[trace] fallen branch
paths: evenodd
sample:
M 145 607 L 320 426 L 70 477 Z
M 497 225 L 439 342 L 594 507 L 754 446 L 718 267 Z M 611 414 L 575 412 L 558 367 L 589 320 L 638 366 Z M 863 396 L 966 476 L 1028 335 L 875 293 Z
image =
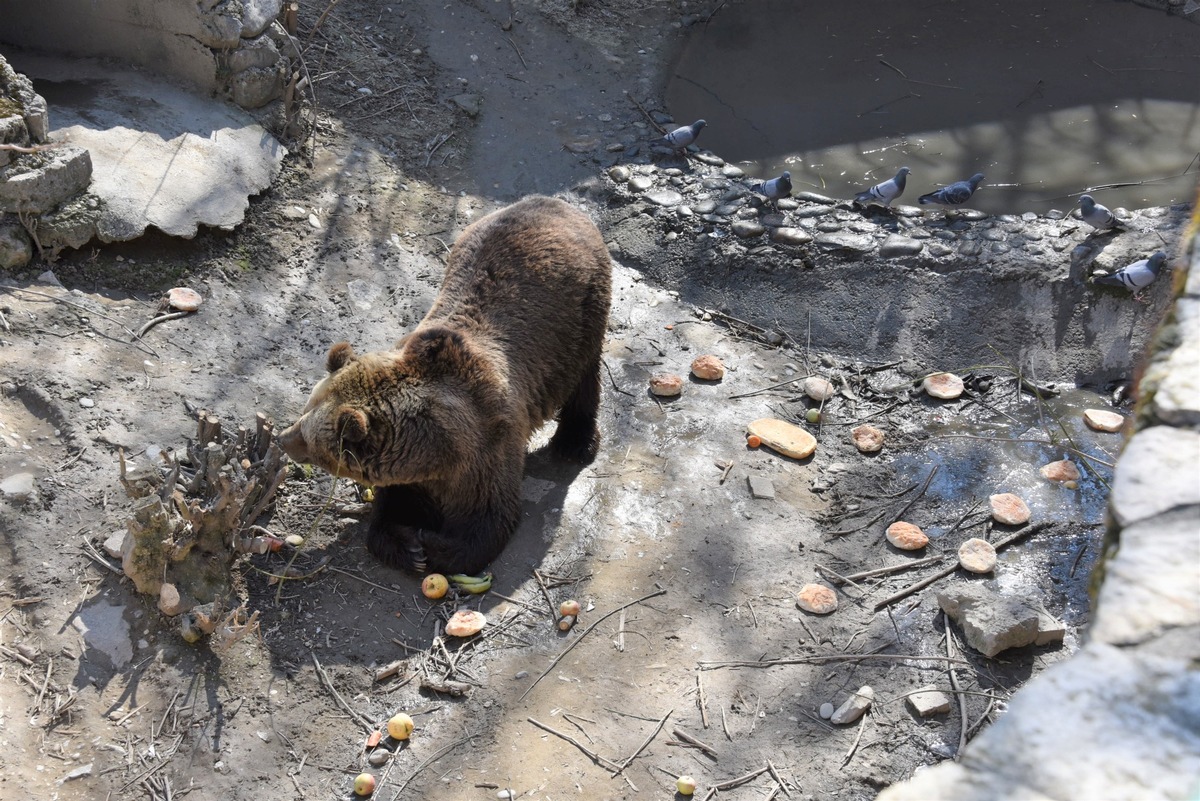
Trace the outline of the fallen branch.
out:
M 620 767 L 613 761 L 601 756 L 585 746 L 573 737 L 540 722 L 532 717 L 528 717 L 527 720 L 534 725 L 572 744 L 597 764 L 609 770 L 615 770 Z
M 949 667 L 947 671 L 960 711 L 960 731 L 958 747 L 954 756 L 954 761 L 959 761 L 966 744 L 968 724 L 968 717 L 965 697 L 960 688 L 955 670 Z M 956 650 L 954 644 L 954 636 L 950 624 L 949 614 L 943 611 L 943 619 L 946 638 L 946 646 L 947 658 L 952 657 Z
M 873 659 L 892 661 L 908 660 L 950 662 L 966 665 L 971 664 L 964 659 L 950 659 L 939 656 L 903 655 L 869 653 L 867 654 L 840 654 L 787 657 L 772 660 L 704 662 L 697 663 L 703 669 L 737 668 L 742 667 L 770 667 L 806 664 L 824 664 L 829 662 L 850 661 L 863 661 Z
M 855 581 L 904 571 L 910 569 L 944 561 L 945 555 L 937 555 L 916 561 L 880 568 L 853 573 L 841 578 Z
M 397 801 L 408 784 L 424 769 L 459 746 L 472 740 L 479 735 L 469 735 L 440 749 L 431 756 L 418 765 L 408 777 L 400 786 L 391 801 Z
M 53 149 L 60 147 L 62 143 L 56 143 L 36 144 L 26 146 L 13 143 L 0 143 L 0 151 L 6 151 L 24 154 L 30 154 Z
M 715 748 L 703 742 L 679 728 L 672 729 L 675 737 L 684 742 L 699 749 L 715 760 L 718 759 L 718 753 Z
M 630 763 L 645 749 L 661 730 L 673 712 L 672 708 L 659 720 L 655 728 L 645 739 L 641 744 L 613 773 L 613 778 L 621 774 Z
M 189 316 L 194 312 L 186 311 L 176 311 L 157 316 L 149 321 L 139 329 L 135 335 L 135 339 L 139 339 L 145 335 L 148 331 L 159 324 L 164 322 Z
M 849 763 L 857 749 L 864 731 L 866 722 L 869 716 L 869 711 L 863 714 L 856 736 L 839 769 L 843 768 Z
M 622 610 L 666 593 L 667 589 L 661 589 L 618 607 L 605 614 L 591 624 L 580 634 L 578 638 L 553 659 L 551 663 L 541 675 L 523 692 L 518 701 L 523 700 L 552 669 L 575 647 L 604 620 Z
M 338 692 L 314 653 L 311 654 L 316 671 L 321 682 L 331 694 L 339 706 L 350 715 L 350 717 L 362 726 L 368 734 L 375 731 L 377 727 L 373 723 L 347 703 Z

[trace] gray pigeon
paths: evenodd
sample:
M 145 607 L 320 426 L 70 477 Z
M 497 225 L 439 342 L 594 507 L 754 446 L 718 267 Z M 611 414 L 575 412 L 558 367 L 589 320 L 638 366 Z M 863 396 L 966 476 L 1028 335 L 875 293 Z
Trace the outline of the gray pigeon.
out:
M 930 193 L 918 197 L 918 203 L 924 205 L 932 203 L 947 206 L 959 206 L 967 202 L 978 188 L 980 183 L 984 180 L 984 174 L 978 173 L 967 180 L 956 182 Z
M 1080 211 L 1082 220 L 1095 229 L 1103 231 L 1116 227 L 1118 222 L 1113 213 L 1106 207 L 1095 202 L 1090 195 L 1085 194 L 1080 197 Z
M 700 119 L 690 125 L 679 127 L 667 133 L 662 140 L 666 145 L 676 150 L 684 150 L 695 142 L 700 132 L 706 125 L 706 120 Z
M 1109 275 L 1097 275 L 1092 278 L 1093 282 L 1099 284 L 1124 287 L 1132 292 L 1136 292 L 1149 286 L 1155 279 L 1165 265 L 1166 255 L 1160 251 L 1155 253 L 1151 257 L 1130 264 Z
M 779 199 L 789 196 L 792 190 L 790 172 L 784 171 L 779 177 L 754 183 L 749 186 L 751 191 L 763 196 L 775 204 Z
M 864 206 L 875 204 L 882 205 L 890 208 L 891 204 L 902 194 L 905 188 L 907 176 L 911 170 L 906 166 L 900 168 L 893 178 L 875 185 L 868 189 L 857 194 L 854 200 L 856 204 Z

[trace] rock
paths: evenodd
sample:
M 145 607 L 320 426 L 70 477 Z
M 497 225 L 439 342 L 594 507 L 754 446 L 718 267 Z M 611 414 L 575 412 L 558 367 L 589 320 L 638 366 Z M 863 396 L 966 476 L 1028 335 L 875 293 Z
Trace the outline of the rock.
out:
M 777 228 L 773 228 L 770 233 L 770 239 L 774 242 L 785 245 L 801 245 L 812 241 L 813 237 L 809 234 L 801 229 L 792 227 L 781 227 Z
M 722 379 L 725 373 L 725 369 L 721 360 L 714 355 L 706 354 L 697 357 L 691 364 L 691 372 L 697 379 L 711 381 L 718 381 Z
M 36 214 L 49 212 L 65 201 L 84 191 L 89 185 L 92 175 L 92 161 L 89 151 L 75 145 L 65 144 L 52 149 L 25 156 L 0 169 L 0 212 L 14 212 Z
M 646 200 L 656 205 L 663 207 L 671 207 L 679 205 L 683 201 L 683 196 L 678 192 L 671 190 L 659 190 L 645 195 Z
M 19 503 L 23 503 L 33 496 L 35 486 L 33 473 L 20 472 L 11 475 L 0 481 L 0 494 L 5 498 Z
M 159 596 L 158 607 L 163 614 L 172 617 L 180 614 L 188 610 L 192 605 L 183 599 L 177 587 L 171 583 L 162 583 L 159 589 Z
M 127 535 L 125 532 L 117 532 L 108 537 L 103 543 L 102 547 L 106 554 L 115 559 L 119 559 L 122 557 L 124 540 Z
M 631 172 L 629 168 L 622 165 L 612 167 L 608 172 L 608 177 L 617 184 L 625 183 L 631 178 Z
M 650 392 L 657 396 L 664 397 L 672 397 L 680 395 L 683 387 L 683 378 L 677 375 L 666 373 L 660 373 L 652 376 L 649 381 Z
M 902 550 L 919 550 L 928 544 L 929 538 L 918 526 L 904 521 L 898 521 L 891 524 L 887 529 L 885 533 L 886 538 L 893 546 Z
M 863 453 L 875 453 L 882 449 L 885 436 L 882 430 L 867 424 L 857 426 L 851 430 L 851 436 L 856 448 Z
M 726 178 L 730 178 L 732 179 L 744 177 L 745 174 L 743 170 L 733 165 L 727 164 L 721 167 L 721 175 Z
M 84 397 L 79 399 L 79 405 L 84 408 L 92 408 L 95 406 L 95 402 L 92 398 Z
M 923 243 L 915 239 L 896 234 L 890 234 L 880 248 L 880 256 L 887 258 L 919 254 L 923 247 Z
M 103 201 L 92 193 L 88 192 L 67 201 L 51 212 L 41 215 L 37 227 L 38 238 L 44 249 L 59 248 L 80 248 L 96 236 L 99 222 L 105 208 Z
M 775 491 L 772 483 L 768 478 L 754 475 L 748 476 L 748 482 L 752 497 L 756 499 L 771 500 L 775 500 Z
M 765 226 L 758 222 L 753 220 L 738 220 L 731 224 L 731 231 L 737 236 L 743 238 L 751 238 L 761 236 L 766 230 Z
M 482 99 L 480 95 L 469 93 L 461 93 L 450 98 L 450 100 L 470 117 L 474 118 L 478 116 L 481 110 Z
M 909 694 L 906 700 L 915 713 L 920 717 L 927 717 L 931 715 L 949 712 L 951 708 L 951 700 L 949 696 L 932 686 L 927 686 Z
M 829 400 L 836 394 L 836 390 L 833 384 L 825 378 L 818 376 L 809 376 L 803 383 L 803 388 L 806 395 L 814 401 L 823 402 Z
M 692 156 L 696 160 L 707 165 L 717 167 L 722 167 L 725 165 L 725 161 L 720 157 L 706 151 L 702 151 Z
M 826 702 L 819 707 L 819 714 L 821 718 L 827 720 L 831 718 L 834 713 L 835 709 L 832 703 Z
M 1141 429 L 1130 439 L 1120 457 L 1112 480 L 1109 506 L 1113 516 L 1122 528 L 1174 509 L 1193 509 L 1200 504 L 1200 481 L 1196 480 L 1195 454 L 1200 452 L 1200 432 L 1158 425 Z
M 380 767 L 386 764 L 391 756 L 391 752 L 386 748 L 375 748 L 368 756 L 368 762 L 373 766 Z
M 1006 525 L 1022 525 L 1030 519 L 1031 513 L 1028 507 L 1020 497 L 1012 493 L 993 494 L 989 498 L 989 504 L 993 519 L 997 522 Z
M 630 190 L 634 192 L 644 192 L 652 187 L 654 182 L 652 177 L 645 175 L 635 175 L 629 179 L 627 184 Z
M 245 40 L 239 48 L 221 56 L 221 65 L 231 75 L 253 68 L 260 69 L 275 69 L 280 57 L 279 52 L 273 40 L 268 36 L 262 36 L 257 38 Z
M 964 542 L 959 548 L 958 553 L 960 565 L 966 570 L 973 573 L 984 573 L 991 572 L 997 563 L 997 556 L 995 548 L 987 541 L 977 538 L 973 538 Z
M 812 455 L 816 447 L 816 438 L 800 427 L 788 422 L 772 418 L 761 418 L 750 423 L 747 427 L 747 433 L 758 436 L 763 444 L 783 455 L 797 459 L 805 459 Z
M 838 601 L 835 592 L 830 588 L 820 584 L 811 583 L 804 586 L 797 595 L 797 605 L 803 610 L 816 614 L 829 614 L 837 609 Z
M 773 228 L 771 229 L 782 227 L 785 225 L 785 219 L 783 215 L 778 213 L 770 213 L 762 216 L 759 220 L 760 223 L 768 228 Z
M 1110 411 L 1097 409 L 1086 409 L 1083 416 L 1086 425 L 1094 430 L 1113 433 L 1121 431 L 1125 423 L 1125 417 L 1118 413 Z
M 4 221 L 4 217 L 0 215 L 0 271 L 23 267 L 31 261 L 33 253 L 32 243 L 26 231 L 15 219 Z
M 837 709 L 830 718 L 830 722 L 836 725 L 843 725 L 852 723 L 860 718 L 870 707 L 874 699 L 874 690 L 869 686 L 863 686 Z
M 932 397 L 947 400 L 959 398 L 965 389 L 962 379 L 953 373 L 935 373 L 925 377 L 922 383 L 924 391 Z
M 866 235 L 829 232 L 818 235 L 815 239 L 815 244 L 829 250 L 841 249 L 859 253 L 871 252 L 875 246 L 874 238 Z
M 792 195 L 796 200 L 828 206 L 836 205 L 839 200 L 808 191 L 801 191 Z
M 1064 624 L 1055 618 L 1039 604 L 1033 606 L 1038 615 L 1038 633 L 1034 645 L 1044 645 L 1052 643 L 1062 643 L 1065 637 L 1066 629 Z
M 1049 481 L 1058 483 L 1071 482 L 1076 482 L 1081 478 L 1081 474 L 1078 468 L 1069 460 L 1061 460 L 1046 464 L 1040 470 L 1041 475 Z
M 1033 644 L 1038 638 L 1038 610 L 1023 600 L 1003 595 L 978 584 L 958 584 L 937 592 L 939 607 L 961 626 L 968 644 L 989 658 L 1007 649 Z
M 242 23 L 241 34 L 242 38 L 250 38 L 259 36 L 279 15 L 282 8 L 283 0 L 242 0 Z

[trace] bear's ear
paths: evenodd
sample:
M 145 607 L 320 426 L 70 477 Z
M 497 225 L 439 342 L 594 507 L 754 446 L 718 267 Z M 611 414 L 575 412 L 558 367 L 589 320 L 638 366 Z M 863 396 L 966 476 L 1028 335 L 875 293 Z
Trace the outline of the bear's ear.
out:
M 336 428 L 337 434 L 344 442 L 353 443 L 359 443 L 366 439 L 369 425 L 366 413 L 345 404 L 337 412 Z
M 347 342 L 339 342 L 331 347 L 328 353 L 326 362 L 327 370 L 331 373 L 336 372 L 348 363 L 356 359 L 352 346 Z
M 469 358 L 464 338 L 459 332 L 444 327 L 434 327 L 409 336 L 408 346 L 414 355 L 427 367 L 439 366 L 455 369 Z

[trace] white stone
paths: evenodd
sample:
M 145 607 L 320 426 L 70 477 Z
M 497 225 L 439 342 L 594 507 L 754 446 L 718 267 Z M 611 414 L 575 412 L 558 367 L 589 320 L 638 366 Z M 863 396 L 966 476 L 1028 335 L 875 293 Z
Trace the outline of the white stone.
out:
M 126 532 L 117 532 L 105 539 L 102 547 L 107 555 L 115 559 L 121 559 L 123 552 L 123 546 L 125 538 L 130 535 Z
M 928 686 L 909 694 L 906 700 L 915 713 L 921 717 L 925 717 L 950 711 L 951 705 L 951 699 L 948 695 L 932 686 Z
M 1170 352 L 1160 370 L 1161 378 L 1152 396 L 1154 413 L 1163 421 L 1178 426 L 1200 426 L 1200 301 L 1189 297 L 1181 297 L 1175 302 L 1174 314 L 1180 343 Z
M 1023 599 L 1002 595 L 977 584 L 958 584 L 939 591 L 937 597 L 940 608 L 961 626 L 968 644 L 989 658 L 1007 649 L 1033 644 L 1038 638 L 1038 611 Z
M 874 690 L 869 686 L 863 686 L 840 706 L 833 714 L 829 721 L 837 725 L 844 725 L 858 720 L 867 710 L 871 705 L 874 699 Z
M 1200 460 L 1200 432 L 1162 426 L 1155 426 L 1140 431 L 1131 438 L 1121 455 L 1114 472 L 1110 497 L 1110 508 L 1119 525 L 1124 527 L 1175 508 L 1200 506 L 1200 480 L 1197 476 L 1197 465 Z
M 0 495 L 17 502 L 23 502 L 29 499 L 34 491 L 34 477 L 32 473 L 22 472 L 10 475 L 0 482 Z
M 819 709 L 819 714 L 821 718 L 827 720 L 831 718 L 835 710 L 835 709 L 832 703 L 826 702 L 821 705 Z

